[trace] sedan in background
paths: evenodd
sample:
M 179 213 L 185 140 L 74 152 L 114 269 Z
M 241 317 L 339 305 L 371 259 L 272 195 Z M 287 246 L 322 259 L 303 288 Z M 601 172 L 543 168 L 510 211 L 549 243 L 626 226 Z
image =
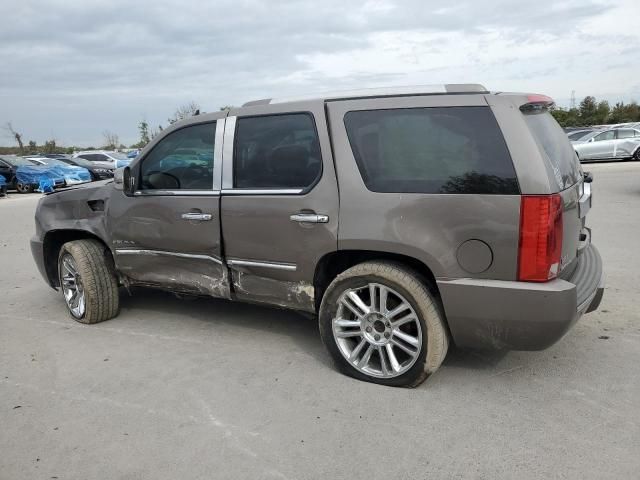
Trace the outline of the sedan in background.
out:
M 64 187 L 65 183 L 64 177 L 47 165 L 36 165 L 28 159 L 13 155 L 4 155 L 0 157 L 0 173 L 5 179 L 9 188 L 14 189 L 19 193 L 30 193 L 41 187 L 41 181 L 44 181 L 50 189 Z
M 82 167 L 88 170 L 91 176 L 92 181 L 113 179 L 115 169 L 100 166 L 95 163 L 80 157 L 72 158 L 69 156 L 60 156 L 58 157 L 49 157 L 63 162 L 67 164 Z
M 581 162 L 603 160 L 614 160 L 631 159 L 640 160 L 640 130 L 628 128 L 616 128 L 602 131 L 595 131 L 587 135 L 572 143 L 578 157 Z
M 88 169 L 77 165 L 67 163 L 58 158 L 36 157 L 24 157 L 26 158 L 36 165 L 48 166 L 49 167 L 60 175 L 62 175 L 65 181 L 65 186 L 69 186 L 88 182 L 92 181 L 92 176 Z
M 71 159 L 82 158 L 91 162 L 97 166 L 103 168 L 108 168 L 114 170 L 121 167 L 127 166 L 132 161 L 125 154 L 118 152 L 99 150 L 92 150 L 88 151 L 81 151 L 74 154 Z

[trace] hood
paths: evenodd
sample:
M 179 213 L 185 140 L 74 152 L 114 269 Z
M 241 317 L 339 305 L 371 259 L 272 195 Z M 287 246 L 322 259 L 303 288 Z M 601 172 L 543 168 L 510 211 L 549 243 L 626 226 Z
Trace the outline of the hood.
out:
M 72 187 L 60 188 L 53 192 L 47 192 L 46 195 L 53 195 L 57 196 L 60 195 L 64 195 L 73 191 L 74 192 L 81 195 L 86 194 L 86 196 L 90 196 L 96 191 L 104 188 L 109 185 L 113 183 L 113 179 L 108 179 L 106 180 L 102 180 L 89 183 L 85 183 L 71 186 Z

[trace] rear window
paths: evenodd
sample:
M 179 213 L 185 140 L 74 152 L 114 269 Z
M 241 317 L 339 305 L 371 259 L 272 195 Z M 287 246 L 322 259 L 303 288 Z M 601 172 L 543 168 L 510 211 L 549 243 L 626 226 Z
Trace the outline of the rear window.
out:
M 536 142 L 541 153 L 547 160 L 546 164 L 550 171 L 552 177 L 555 181 L 558 188 L 563 190 L 575 184 L 580 177 L 580 166 L 574 150 L 566 135 L 551 114 L 547 112 L 525 113 L 525 120 Z
M 368 189 L 375 192 L 477 194 L 519 194 L 519 189 L 514 168 L 499 127 L 489 107 L 431 107 L 422 108 L 361 111 L 351 111 L 346 114 L 344 120 L 351 147 L 364 182 Z

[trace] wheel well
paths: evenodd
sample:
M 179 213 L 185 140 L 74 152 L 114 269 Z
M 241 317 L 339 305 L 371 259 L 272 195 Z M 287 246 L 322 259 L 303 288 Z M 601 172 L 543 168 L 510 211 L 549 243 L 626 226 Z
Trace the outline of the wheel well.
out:
M 434 275 L 427 265 L 415 258 L 399 254 L 385 252 L 364 250 L 342 250 L 333 252 L 327 254 L 321 258 L 316 267 L 314 278 L 314 283 L 316 310 L 319 310 L 321 300 L 327 287 L 335 277 L 349 268 L 363 262 L 370 261 L 389 260 L 404 264 L 417 272 L 431 293 L 439 297 L 439 293 Z
M 66 243 L 71 241 L 85 239 L 93 239 L 99 241 L 105 248 L 105 252 L 107 252 L 107 256 L 113 267 L 114 263 L 112 255 L 110 250 L 102 239 L 89 232 L 81 230 L 55 230 L 46 233 L 43 243 L 43 251 L 44 261 L 48 279 L 51 286 L 55 287 L 59 287 L 58 269 L 58 258 L 61 247 Z

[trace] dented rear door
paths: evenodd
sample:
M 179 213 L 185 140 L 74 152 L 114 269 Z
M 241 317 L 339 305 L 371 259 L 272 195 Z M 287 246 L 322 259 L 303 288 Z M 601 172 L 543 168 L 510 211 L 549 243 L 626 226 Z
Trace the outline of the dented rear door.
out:
M 266 303 L 314 312 L 316 299 L 313 284 L 316 265 L 324 255 L 337 250 L 338 194 L 323 103 L 315 101 L 295 103 L 253 106 L 231 111 L 227 120 L 223 154 L 223 186 L 221 204 L 221 225 L 224 243 L 225 258 L 228 265 L 235 297 L 243 300 Z

